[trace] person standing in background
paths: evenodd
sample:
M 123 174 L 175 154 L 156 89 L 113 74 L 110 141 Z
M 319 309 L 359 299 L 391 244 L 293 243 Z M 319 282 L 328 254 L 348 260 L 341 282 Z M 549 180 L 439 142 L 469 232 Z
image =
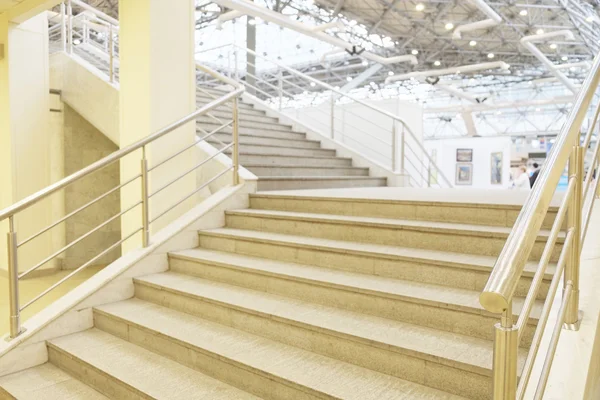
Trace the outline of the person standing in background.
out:
M 524 165 L 520 165 L 519 168 L 520 175 L 515 179 L 512 186 L 518 190 L 530 190 L 531 187 L 529 177 L 527 173 L 527 169 Z
M 533 165 L 534 170 L 533 170 L 532 174 L 529 178 L 530 184 L 530 186 L 532 189 L 538 177 L 540 170 L 539 166 L 538 164 L 534 162 Z

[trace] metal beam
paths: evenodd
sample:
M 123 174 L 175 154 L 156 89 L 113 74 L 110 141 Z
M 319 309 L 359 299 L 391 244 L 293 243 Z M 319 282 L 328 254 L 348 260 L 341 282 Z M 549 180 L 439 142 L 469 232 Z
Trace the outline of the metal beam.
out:
M 349 82 L 340 89 L 340 91 L 346 93 L 355 88 L 361 85 L 368 79 L 380 70 L 383 66 L 380 64 L 375 64 L 370 67 L 357 76 L 351 81 Z

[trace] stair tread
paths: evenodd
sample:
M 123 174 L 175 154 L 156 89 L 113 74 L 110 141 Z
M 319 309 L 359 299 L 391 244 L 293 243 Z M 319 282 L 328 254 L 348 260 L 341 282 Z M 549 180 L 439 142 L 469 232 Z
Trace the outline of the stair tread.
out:
M 309 143 L 320 144 L 320 141 L 312 140 L 301 138 L 293 139 L 282 137 L 263 136 L 263 135 L 243 133 L 239 133 L 240 138 L 258 138 L 270 140 L 279 140 L 293 142 L 307 142 Z M 230 136 L 231 136 L 231 133 L 223 132 L 219 132 Z M 292 144 L 294 143 L 289 143 Z
M 266 155 L 262 153 L 246 152 L 245 152 L 241 148 L 239 154 L 242 155 L 249 155 L 269 157 L 287 157 L 300 158 L 329 160 L 336 159 L 347 160 L 351 160 L 353 159 L 349 157 L 327 156 L 319 156 L 299 155 L 295 156 L 279 155 Z
M 131 299 L 118 303 L 97 307 L 98 311 L 110 314 L 157 331 L 198 348 L 205 349 L 217 355 L 248 367 L 295 383 L 302 386 L 325 393 L 336 398 L 353 399 L 394 399 L 405 398 L 409 393 L 412 399 L 460 399 L 461 397 L 451 395 L 410 382 L 406 381 L 297 348 L 154 304 L 135 299 Z
M 201 232 L 221 236 L 234 236 L 252 240 L 267 241 L 285 245 L 291 245 L 305 248 L 309 247 L 344 253 L 352 253 L 361 255 L 411 260 L 419 262 L 424 261 L 441 265 L 481 270 L 490 273 L 497 257 L 480 255 L 405 247 L 328 239 L 268 232 L 228 228 L 209 229 Z M 537 269 L 538 262 L 528 262 L 525 267 L 524 276 L 532 277 Z M 555 268 L 555 264 L 549 264 L 545 279 L 551 279 Z
M 50 340 L 49 345 L 72 355 L 108 375 L 112 376 L 139 391 L 154 398 L 165 399 L 199 399 L 203 398 L 218 399 L 258 399 L 258 398 L 164 357 L 97 329 L 91 329 L 86 331 Z
M 259 180 L 286 180 L 290 181 L 297 180 L 374 180 L 387 179 L 384 177 L 362 176 L 339 176 L 332 175 L 328 176 L 269 176 L 259 177 Z
M 398 299 L 479 314 L 490 314 L 481 305 L 479 301 L 480 291 L 456 288 L 412 281 L 396 279 L 339 270 L 272 260 L 230 253 L 223 253 L 202 249 L 192 249 L 175 253 L 192 258 L 198 258 L 201 254 L 205 257 L 212 257 L 212 261 L 227 260 L 229 263 L 273 275 L 278 275 L 297 280 L 333 287 L 357 291 L 366 294 Z M 538 320 L 544 301 L 538 300 L 533 307 L 530 320 Z M 515 298 L 513 302 L 515 313 L 519 313 L 523 302 L 523 298 Z
M 246 209 L 240 210 L 229 211 L 225 214 L 234 215 L 274 218 L 281 219 L 295 219 L 304 221 L 338 223 L 343 224 L 347 223 L 398 229 L 414 229 L 434 231 L 445 231 L 449 233 L 463 233 L 467 232 L 474 235 L 486 237 L 507 237 L 513 229 L 508 227 L 441 222 L 370 217 L 363 217 L 328 214 L 320 214 L 272 210 Z M 540 230 L 539 237 L 545 237 L 549 236 L 549 231 L 545 230 Z M 557 242 L 561 242 L 564 237 L 564 233 L 560 233 Z M 374 177 L 360 177 L 358 178 L 369 179 Z
M 13 396 L 20 400 L 32 400 L 36 399 L 55 400 L 75 400 L 79 399 L 96 400 L 108 400 L 108 398 L 98 392 L 80 381 L 74 378 L 59 368 L 51 364 L 47 363 L 23 371 L 0 378 L 0 387 L 5 390 Z M 0 389 L 0 397 L 2 393 L 2 389 Z
M 259 164 L 245 163 L 243 167 L 249 168 L 253 167 L 272 168 L 304 168 L 319 169 L 323 169 L 330 170 L 328 169 L 339 170 L 346 169 L 363 170 L 367 170 L 370 168 L 366 167 L 344 166 L 316 166 L 301 164 L 275 165 L 277 164 Z

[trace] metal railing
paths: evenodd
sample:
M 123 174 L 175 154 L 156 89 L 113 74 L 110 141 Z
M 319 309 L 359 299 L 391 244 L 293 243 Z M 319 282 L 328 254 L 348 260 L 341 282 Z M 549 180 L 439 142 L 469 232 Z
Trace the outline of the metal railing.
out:
M 22 333 L 20 315 L 27 308 L 77 274 L 131 238 L 140 234 L 143 247 L 147 247 L 151 243 L 150 230 L 152 224 L 197 194 L 203 189 L 226 174 L 232 172 L 234 186 L 239 183 L 239 172 L 238 97 L 246 90 L 243 86 L 209 68 L 197 65 L 199 70 L 233 89 L 217 97 L 190 114 L 137 142 L 119 150 L 102 159 L 0 211 L 0 222 L 8 219 L 8 278 L 9 286 L 10 338 L 14 338 Z M 18 214 L 30 208 L 55 193 L 108 166 L 118 162 L 128 155 L 140 154 L 140 171 L 106 192 L 33 234 L 23 239 L 18 237 L 15 220 Z M 130 232 L 121 235 L 121 239 L 111 245 L 24 304 L 20 304 L 19 293 L 19 282 L 68 250 L 116 220 L 137 209 L 141 216 L 141 225 Z M 141 187 L 140 199 L 127 206 L 122 206 L 120 211 L 78 238 L 26 269 L 19 264 L 19 250 L 55 227 L 110 195 L 134 183 L 138 181 Z M 220 126 L 151 166 L 146 156 L 146 147 L 177 129 L 230 103 L 232 108 L 232 117 Z M 151 188 L 149 182 L 154 171 L 192 149 L 199 143 L 221 131 L 225 127 L 231 127 L 232 141 L 210 156 L 182 172 L 157 188 Z M 225 151 L 229 151 L 233 157 L 231 165 L 193 189 L 190 193 L 183 194 L 169 206 L 153 215 L 150 212 L 150 203 L 155 196 L 198 169 Z
M 580 322 L 579 305 L 579 289 L 580 257 L 598 188 L 597 171 L 600 139 L 591 150 L 592 136 L 597 127 L 600 110 L 600 101 L 592 102 L 598 94 L 600 78 L 600 56 L 597 56 L 587 78 L 582 86 L 572 110 L 554 145 L 494 267 L 490 277 L 480 297 L 481 304 L 488 311 L 501 314 L 501 322 L 495 325 L 495 334 L 493 372 L 493 400 L 523 399 L 528 387 L 555 296 L 562 277 L 563 283 L 562 300 L 541 373 L 537 380 L 534 399 L 542 399 L 563 326 L 577 331 Z M 515 291 L 540 230 L 559 181 L 568 162 L 569 182 L 547 240 L 531 285 L 518 319 L 514 323 L 512 303 Z M 541 313 L 523 369 L 519 374 L 517 370 L 517 352 L 549 263 L 554 255 L 558 261 Z M 594 115 L 582 142 L 581 131 L 586 116 Z M 557 247 L 557 240 L 561 232 L 566 217 L 566 228 L 562 248 Z M 588 151 L 593 152 L 586 173 L 584 167 L 584 160 Z
M 59 13 L 51 13 L 49 17 L 49 33 L 50 51 L 60 50 L 72 54 L 76 54 L 85 59 L 108 76 L 111 83 L 118 81 L 119 65 L 119 21 L 79 0 L 69 0 L 61 4 Z
M 289 106 L 299 94 L 313 96 L 313 107 L 302 109 L 313 114 L 307 114 L 302 117 L 318 125 L 317 130 L 328 132 L 331 139 L 356 150 L 373 162 L 395 173 L 403 173 L 408 176 L 409 186 L 424 187 L 434 186 L 445 187 L 453 186 L 414 133 L 402 118 L 299 71 L 248 49 L 232 44 L 226 44 L 201 51 L 196 54 L 207 54 L 218 50 L 226 66 L 221 64 L 220 71 L 227 71 L 230 77 L 245 84 L 248 92 L 269 103 L 273 108 L 291 115 L 294 110 Z M 245 59 L 248 54 L 263 61 L 260 74 L 256 72 L 258 68 L 257 64 Z M 361 105 L 361 111 L 352 110 L 352 105 Z M 240 69 L 239 64 L 246 67 Z

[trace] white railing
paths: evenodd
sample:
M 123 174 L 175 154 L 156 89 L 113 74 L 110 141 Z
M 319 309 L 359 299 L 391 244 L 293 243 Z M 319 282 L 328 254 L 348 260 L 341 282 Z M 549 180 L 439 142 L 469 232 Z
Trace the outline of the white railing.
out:
M 119 21 L 79 0 L 70 0 L 61 4 L 59 13 L 49 13 L 49 42 L 50 51 L 64 51 L 70 54 L 76 54 L 89 62 L 95 67 L 106 73 L 110 82 L 114 83 L 118 81 L 119 65 Z
M 202 61 L 206 65 L 210 65 L 246 85 L 247 92 L 256 96 L 267 103 L 273 108 L 290 115 L 301 111 L 307 126 L 314 127 L 320 132 L 325 132 L 329 138 L 357 151 L 374 163 L 395 173 L 406 175 L 408 185 L 418 187 L 449 187 L 453 186 L 424 147 L 421 141 L 402 118 L 331 86 L 315 78 L 248 49 L 230 44 L 204 50 L 196 54 L 199 58 L 215 59 L 214 52 L 218 51 L 223 62 L 219 63 Z M 289 106 L 300 96 L 313 96 L 312 106 L 299 111 Z M 262 62 L 260 74 L 256 64 L 247 60 L 248 54 Z

